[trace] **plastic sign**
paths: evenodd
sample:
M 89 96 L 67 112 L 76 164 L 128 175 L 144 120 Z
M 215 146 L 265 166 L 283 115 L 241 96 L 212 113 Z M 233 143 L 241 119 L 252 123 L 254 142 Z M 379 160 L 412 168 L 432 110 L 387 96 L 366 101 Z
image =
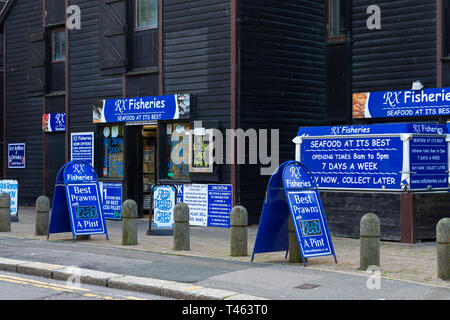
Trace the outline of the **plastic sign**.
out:
M 353 118 L 378 118 L 401 117 L 408 117 L 439 116 L 450 115 L 450 88 L 436 88 L 432 89 L 397 91 L 363 93 L 355 93 L 353 96 Z
M 24 169 L 26 166 L 25 162 L 26 148 L 26 144 L 24 143 L 16 143 L 12 144 L 8 144 L 8 168 L 11 169 Z
M 0 180 L 0 193 L 6 193 L 10 195 L 11 209 L 10 207 L 11 215 L 12 217 L 16 217 L 18 213 L 18 181 L 16 180 Z
M 62 167 L 58 174 L 54 194 L 49 230 L 49 234 L 54 233 L 68 232 L 72 231 L 74 242 L 75 236 L 82 235 L 106 234 L 107 240 L 108 238 L 103 212 L 101 196 L 97 175 L 94 169 L 87 163 L 80 161 L 71 161 Z
M 174 221 L 173 215 L 176 202 L 176 189 L 174 186 L 164 185 L 156 185 L 153 189 L 153 197 L 154 201 L 153 205 L 154 213 L 154 225 L 155 229 L 173 229 Z
M 310 257 L 333 255 L 337 262 L 318 189 L 315 185 L 315 179 L 307 168 L 297 161 L 289 161 L 282 164 L 270 179 L 265 198 L 253 253 L 252 262 L 256 253 L 262 253 L 286 250 L 286 256 L 289 249 L 289 239 L 288 232 L 289 216 L 292 219 L 301 254 L 303 259 Z
M 104 100 L 93 106 L 93 123 L 100 123 L 136 122 L 162 120 L 186 119 L 190 117 L 190 94 L 177 94 L 175 95 L 156 96 L 133 98 L 128 98 Z

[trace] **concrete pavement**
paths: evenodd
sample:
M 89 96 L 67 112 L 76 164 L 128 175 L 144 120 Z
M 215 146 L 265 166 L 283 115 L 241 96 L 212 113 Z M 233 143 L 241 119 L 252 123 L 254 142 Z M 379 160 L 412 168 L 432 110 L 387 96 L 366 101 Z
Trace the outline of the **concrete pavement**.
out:
M 79 244 L 102 248 L 118 248 L 136 251 L 160 253 L 177 256 L 213 258 L 234 262 L 250 262 L 257 231 L 257 226 L 250 226 L 248 234 L 249 244 L 249 256 L 236 258 L 229 255 L 230 247 L 229 238 L 231 232 L 227 229 L 191 227 L 191 251 L 173 251 L 173 236 L 147 236 L 148 218 L 138 220 L 138 245 L 130 246 L 122 246 L 122 221 L 108 221 L 107 225 L 109 237 L 109 242 L 104 235 L 92 236 L 90 240 L 78 241 Z M 381 242 L 381 274 L 384 279 L 396 279 L 446 288 L 450 288 L 450 282 L 437 279 L 436 260 L 436 246 L 435 242 L 418 243 L 414 245 L 391 242 Z M 101 274 L 86 270 L 76 271 L 87 276 L 80 277 L 87 283 L 98 280 L 102 285 L 131 286 L 136 285 L 137 290 L 147 290 L 168 296 L 186 299 L 258 299 L 258 296 L 243 296 L 233 290 L 211 291 L 207 286 L 209 282 L 204 280 L 205 286 L 155 279 L 140 280 L 128 275 L 111 273 Z M 332 257 L 324 257 L 309 259 L 307 269 L 337 272 L 341 274 L 367 276 L 366 272 L 358 270 L 359 266 L 359 240 L 333 237 L 333 242 L 339 264 L 335 264 Z M 19 215 L 19 222 L 12 223 L 12 231 L 7 233 L 0 233 L 0 237 L 47 241 L 46 236 L 34 236 L 34 208 L 20 208 Z M 6 269 L 15 267 L 15 272 L 26 272 L 26 270 L 35 270 L 30 272 L 42 272 L 43 276 L 68 278 L 67 267 L 59 264 L 33 266 L 24 260 L 18 262 L 2 260 L 0 268 Z M 289 264 L 284 258 L 284 252 L 255 255 L 255 262 L 268 264 L 302 268 L 302 264 Z M 50 235 L 49 243 L 72 243 L 71 233 Z

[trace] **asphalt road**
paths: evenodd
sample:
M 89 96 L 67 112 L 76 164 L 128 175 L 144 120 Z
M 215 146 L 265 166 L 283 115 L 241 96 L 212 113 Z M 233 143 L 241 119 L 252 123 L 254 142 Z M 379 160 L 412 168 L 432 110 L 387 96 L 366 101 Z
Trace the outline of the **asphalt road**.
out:
M 0 257 L 79 267 L 94 270 L 195 284 L 203 287 L 227 290 L 275 300 L 450 300 L 450 289 L 446 288 L 409 282 L 377 278 L 375 273 L 366 276 L 339 272 L 329 272 L 296 265 L 241 262 L 217 259 L 171 255 L 128 249 L 97 247 L 69 241 L 45 241 L 10 238 L 0 238 Z
M 24 275 L 14 273 L 0 272 L 0 300 L 134 300 L 173 300 L 149 294 L 120 290 L 77 283 L 76 281 L 66 282 L 34 276 Z

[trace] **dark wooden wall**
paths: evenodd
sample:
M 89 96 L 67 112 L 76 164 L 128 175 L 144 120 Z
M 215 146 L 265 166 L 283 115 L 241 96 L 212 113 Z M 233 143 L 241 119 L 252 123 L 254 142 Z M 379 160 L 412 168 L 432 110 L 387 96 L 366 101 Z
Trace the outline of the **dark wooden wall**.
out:
M 42 29 L 42 0 L 18 0 L 12 8 L 6 21 L 6 51 L 7 55 L 6 76 L 6 93 L 7 109 L 6 118 L 7 128 L 6 137 L 7 143 L 26 143 L 26 169 L 7 169 L 7 178 L 19 180 L 19 197 L 21 204 L 34 205 L 36 199 L 42 192 L 43 144 L 42 124 L 43 104 L 42 96 L 37 96 L 28 91 L 29 75 L 28 61 L 29 61 L 26 35 L 31 31 Z
M 193 119 L 202 121 L 215 120 L 219 122 L 220 129 L 230 128 L 231 122 L 231 100 L 230 96 L 231 74 L 231 68 L 230 9 L 231 5 L 229 0 L 196 0 L 192 1 L 176 0 L 165 0 L 163 10 L 163 32 L 164 36 L 163 43 L 163 86 L 165 94 L 181 92 L 191 93 L 194 106 Z M 222 183 L 231 183 L 230 172 L 230 166 L 222 165 L 220 174 Z
M 240 98 L 241 120 L 238 126 L 244 129 L 280 129 L 280 164 L 285 161 L 294 159 L 295 146 L 292 142 L 300 126 L 318 125 L 323 124 L 325 117 L 326 94 L 325 85 L 325 5 L 323 1 L 301 0 L 276 1 L 266 0 L 239 0 L 241 24 L 239 27 L 241 42 Z M 249 210 L 250 223 L 257 222 L 260 214 L 269 176 L 260 176 L 260 165 L 245 165 L 240 167 L 241 203 Z
M 414 80 L 422 80 L 426 88 L 436 88 L 436 0 L 381 0 L 376 2 L 367 0 L 353 0 L 352 18 L 353 60 L 353 92 L 400 90 L 410 89 Z M 366 21 L 369 16 L 366 12 L 367 7 L 372 4 L 377 4 L 381 10 L 381 30 L 367 30 Z

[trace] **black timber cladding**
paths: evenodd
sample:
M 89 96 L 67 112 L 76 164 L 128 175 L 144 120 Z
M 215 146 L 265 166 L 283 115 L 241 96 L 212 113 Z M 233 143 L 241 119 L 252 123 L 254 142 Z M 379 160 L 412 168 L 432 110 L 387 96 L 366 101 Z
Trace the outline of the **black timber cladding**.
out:
M 28 83 L 28 53 L 26 37 L 30 32 L 43 31 L 42 20 L 42 2 L 38 0 L 17 0 L 11 9 L 6 23 L 6 95 L 7 107 L 6 118 L 7 128 L 5 140 L 9 143 L 26 143 L 26 169 L 7 169 L 7 175 L 9 179 L 17 179 L 19 183 L 19 198 L 22 204 L 32 205 L 42 192 L 43 141 L 42 128 L 43 98 L 27 91 Z
M 163 5 L 163 86 L 165 94 L 184 92 L 192 94 L 194 109 L 192 119 L 205 121 L 210 120 L 217 120 L 221 129 L 231 128 L 231 99 L 230 95 L 231 73 L 231 41 L 230 26 L 231 4 L 229 0 L 197 0 L 193 1 L 175 0 L 164 0 Z M 230 166 L 222 165 L 222 183 L 230 183 Z
M 436 0 L 382 0 L 378 1 L 354 0 L 352 11 L 353 69 L 353 92 L 387 91 L 391 90 L 410 89 L 413 81 L 421 80 L 427 88 L 436 88 Z M 381 10 L 381 30 L 368 30 L 367 25 L 367 20 L 369 16 L 366 12 L 367 8 L 371 3 L 379 6 Z
M 240 110 L 241 118 L 239 126 L 245 130 L 252 129 L 280 129 L 280 164 L 285 161 L 294 159 L 295 146 L 292 141 L 300 126 L 320 125 L 324 123 L 326 99 L 325 80 L 325 39 L 326 35 L 325 22 L 325 3 L 321 1 L 303 0 L 274 1 L 242 0 L 239 7 L 241 23 L 239 26 L 241 49 L 240 55 L 241 69 L 239 73 L 240 81 Z M 255 223 L 260 214 L 269 176 L 260 176 L 260 165 L 245 165 L 240 168 L 241 202 L 249 212 L 249 223 Z M 268 150 L 270 156 L 271 145 Z

